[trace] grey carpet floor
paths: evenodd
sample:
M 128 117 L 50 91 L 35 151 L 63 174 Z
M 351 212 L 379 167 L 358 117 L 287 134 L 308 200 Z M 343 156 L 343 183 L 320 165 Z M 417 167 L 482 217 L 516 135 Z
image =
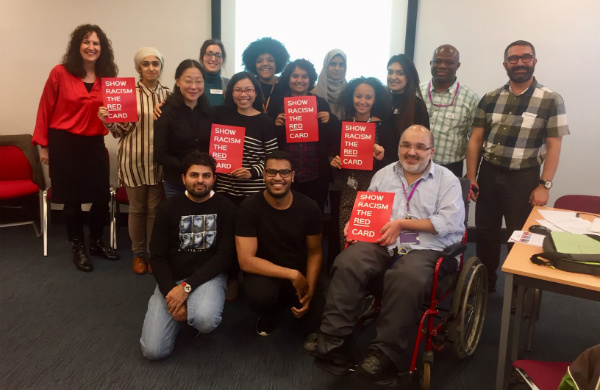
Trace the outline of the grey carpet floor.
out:
M 211 335 L 198 335 L 191 327 L 184 328 L 178 338 L 174 354 L 160 361 L 150 362 L 141 355 L 139 341 L 146 305 L 156 283 L 151 275 L 137 276 L 131 270 L 131 253 L 126 228 L 119 229 L 119 252 L 123 258 L 116 263 L 94 258 L 95 271 L 87 274 L 77 271 L 72 263 L 64 225 L 50 225 L 49 257 L 42 257 L 42 240 L 36 239 L 30 226 L 0 229 L 0 389 L 371 389 L 377 387 L 354 376 L 336 377 L 315 367 L 311 358 L 300 351 L 302 340 L 292 316 L 282 312 L 279 328 L 269 337 L 258 336 L 254 329 L 256 317 L 248 308 L 243 294 L 234 302 L 226 302 L 222 324 Z M 534 351 L 520 355 L 526 358 L 570 361 L 585 349 L 599 342 L 600 307 L 598 303 L 546 293 L 534 338 Z M 503 279 L 501 275 L 498 292 L 490 296 L 483 336 L 474 356 L 460 362 L 449 349 L 436 354 L 432 377 L 432 389 L 492 389 L 495 382 Z M 355 353 L 358 358 L 366 351 L 374 327 L 366 326 L 358 331 L 355 340 Z M 468 257 L 474 253 L 473 244 L 469 244 Z M 416 381 L 405 388 L 419 388 Z

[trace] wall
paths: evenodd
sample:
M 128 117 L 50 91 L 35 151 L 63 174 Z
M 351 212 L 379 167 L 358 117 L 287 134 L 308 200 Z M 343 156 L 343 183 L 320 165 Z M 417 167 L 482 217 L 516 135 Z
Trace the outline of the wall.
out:
M 3 92 L 0 96 L 0 134 L 33 133 L 38 105 L 43 87 L 51 69 L 61 61 L 72 32 L 78 25 L 87 23 L 99 25 L 111 41 L 121 77 L 138 77 L 133 65 L 133 55 L 141 46 L 154 46 L 162 52 L 165 58 L 165 65 L 161 82 L 172 89 L 176 66 L 186 58 L 198 59 L 200 46 L 204 40 L 210 38 L 210 0 L 179 0 L 170 2 L 105 0 L 101 2 L 92 2 L 77 0 L 38 1 L 0 0 L 0 52 L 4 54 L 0 66 L 0 82 Z M 109 135 L 105 138 L 111 157 L 111 183 L 117 184 L 117 140 Z
M 593 119 L 595 95 L 600 88 L 600 79 L 593 70 L 600 62 L 600 52 L 596 37 L 600 36 L 600 26 L 597 22 L 600 6 L 595 0 L 579 0 L 575 2 L 552 0 L 505 1 L 435 0 L 420 0 L 415 59 L 422 81 L 429 78 L 429 61 L 434 48 L 443 43 L 451 43 L 461 51 L 461 67 L 458 72 L 459 79 L 481 95 L 504 84 L 507 79 L 502 63 L 503 50 L 508 43 L 518 39 L 530 40 L 536 47 L 538 60 L 535 74 L 540 82 L 560 93 L 565 100 L 571 132 L 564 140 L 560 164 L 551 193 L 550 204 L 560 195 L 572 192 L 600 195 L 600 132 L 596 131 Z M 0 12 L 0 47 L 3 57 L 0 67 L 0 83 L 4 92 L 0 97 L 0 134 L 32 133 L 38 104 L 44 83 L 51 68 L 60 61 L 72 30 L 80 23 L 94 23 L 100 25 L 112 41 L 121 76 L 134 76 L 133 55 L 140 46 L 156 46 L 164 53 L 166 61 L 162 82 L 172 87 L 175 67 L 184 58 L 197 58 L 200 44 L 210 36 L 210 0 L 183 0 L 170 3 L 108 0 L 100 3 L 71 0 L 32 3 L 15 0 L 2 0 Z M 112 182 L 116 184 L 116 141 L 109 136 L 105 139 L 111 153 Z M 360 27 L 376 35 L 376 23 Z M 242 51 L 227 47 L 230 58 Z M 230 32 L 223 31 L 224 41 Z
M 434 49 L 441 44 L 447 43 L 452 44 L 460 51 L 461 66 L 457 74 L 461 83 L 474 89 L 480 96 L 506 83 L 508 78 L 502 65 L 504 49 L 510 43 L 519 39 L 530 41 L 535 47 L 538 60 L 535 75 L 539 82 L 560 94 L 565 102 L 571 135 L 563 138 L 561 159 L 549 200 L 551 206 L 559 196 L 569 193 L 600 195 L 600 134 L 593 116 L 596 109 L 597 93 L 600 89 L 600 78 L 593 70 L 600 62 L 600 52 L 597 38 L 600 34 L 600 25 L 597 21 L 600 14 L 600 3 L 594 0 L 580 0 L 573 2 L 550 0 L 506 1 L 432 0 L 420 0 L 418 17 L 415 62 L 422 82 L 431 78 L 429 63 Z

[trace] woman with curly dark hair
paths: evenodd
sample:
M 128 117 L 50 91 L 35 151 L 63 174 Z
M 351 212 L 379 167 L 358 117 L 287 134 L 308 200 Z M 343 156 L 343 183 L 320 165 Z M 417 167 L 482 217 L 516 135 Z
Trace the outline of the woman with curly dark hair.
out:
M 50 73 L 41 96 L 32 143 L 41 147 L 40 156 L 43 163 L 49 164 L 52 177 L 52 201 L 64 204 L 63 212 L 69 239 L 73 247 L 73 261 L 79 270 L 89 272 L 93 270 L 93 265 L 85 250 L 81 203 L 91 203 L 89 229 L 90 253 L 108 260 L 118 260 L 119 256 L 113 249 L 105 245 L 103 239 L 104 224 L 109 214 L 109 165 L 103 137 L 109 132 L 97 115 L 102 102 L 101 77 L 116 77 L 118 72 L 110 42 L 103 31 L 96 25 L 87 24 L 78 26 L 73 32 L 61 65 L 55 66 Z
M 249 44 L 242 54 L 242 63 L 247 71 L 257 76 L 261 87 L 261 91 L 264 103 L 263 111 L 267 112 L 272 97 L 275 100 L 282 96 L 277 85 L 279 80 L 274 76 L 281 72 L 286 66 L 290 58 L 288 51 L 281 42 L 270 37 L 264 37 Z
M 332 178 L 328 157 L 334 144 L 340 141 L 340 123 L 337 117 L 331 113 L 330 107 L 326 100 L 309 92 L 313 88 L 317 78 L 317 74 L 313 64 L 305 59 L 297 59 L 289 64 L 282 74 L 279 83 L 283 95 L 277 100 L 273 100 L 269 108 L 268 115 L 275 119 L 279 149 L 287 151 L 291 154 L 295 173 L 292 189 L 302 193 L 315 200 L 323 212 L 329 184 Z M 285 126 L 284 97 L 297 97 L 300 96 L 316 96 L 319 142 L 287 143 Z
M 387 68 L 388 72 L 387 79 L 388 90 L 391 92 L 393 100 L 393 113 L 386 117 L 388 122 L 394 125 L 396 132 L 396 147 L 400 139 L 401 134 L 405 129 L 414 124 L 419 124 L 429 129 L 430 124 L 428 112 L 420 91 L 418 73 L 412 60 L 404 54 L 393 55 L 388 62 Z
M 342 161 L 339 155 L 335 156 L 330 164 L 335 170 L 334 174 L 341 176 L 341 182 L 345 183 L 341 193 L 339 214 L 340 250 L 344 248 L 345 240 L 343 230 L 350 217 L 356 196 L 358 191 L 366 191 L 374 174 L 380 169 L 398 159 L 397 151 L 398 149 L 393 128 L 381 119 L 387 115 L 391 109 L 391 98 L 380 81 L 372 77 L 360 77 L 350 81 L 341 95 L 341 103 L 346 116 L 345 121 L 375 123 L 375 143 L 373 149 L 373 170 L 343 169 Z
M 184 158 L 191 152 L 195 150 L 205 152 L 209 151 L 211 130 L 214 114 L 204 90 L 205 71 L 198 61 L 192 59 L 188 59 L 181 62 L 178 66 L 175 73 L 176 82 L 173 88 L 173 92 L 167 99 L 162 109 L 162 114 L 155 122 L 154 150 L 157 161 L 163 166 L 165 195 L 169 197 L 186 191 L 181 179 L 181 164 Z

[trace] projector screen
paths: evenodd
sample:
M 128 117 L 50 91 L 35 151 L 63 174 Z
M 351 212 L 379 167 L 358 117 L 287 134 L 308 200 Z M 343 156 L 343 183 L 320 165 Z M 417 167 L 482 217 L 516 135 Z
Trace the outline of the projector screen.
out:
M 326 53 L 330 50 L 336 48 L 343 50 L 347 56 L 347 80 L 361 76 L 373 76 L 385 83 L 387 74 L 386 65 L 391 55 L 403 53 L 408 0 L 395 1 L 387 0 L 366 1 L 362 0 L 350 0 L 343 2 L 331 0 L 305 0 L 300 3 L 286 2 L 279 0 L 264 0 L 259 3 L 245 0 L 229 1 L 222 1 L 222 40 L 228 55 L 224 76 L 229 77 L 235 73 L 244 70 L 241 61 L 241 55 L 248 44 L 262 37 L 271 37 L 280 41 L 286 46 L 292 61 L 298 58 L 305 58 L 313 63 L 317 72 L 320 73 Z

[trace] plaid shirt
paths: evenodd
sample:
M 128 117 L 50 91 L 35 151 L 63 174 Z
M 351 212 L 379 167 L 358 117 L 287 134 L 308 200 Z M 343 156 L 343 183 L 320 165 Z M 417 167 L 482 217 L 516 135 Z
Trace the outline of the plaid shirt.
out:
M 452 86 L 439 94 L 433 86 L 433 82 L 427 82 L 420 85 L 421 92 L 428 109 L 430 129 L 434 136 L 435 150 L 433 158 L 434 162 L 444 165 L 464 160 L 466 156 L 468 138 L 472 130 L 472 124 L 479 99 L 478 95 L 468 87 L 461 84 L 456 80 Z
M 319 142 L 307 142 L 303 143 L 289 143 L 284 146 L 284 149 L 292 155 L 292 163 L 294 168 L 295 174 L 294 180 L 300 183 L 306 182 L 317 179 L 319 176 Z
M 550 137 L 559 137 L 569 134 L 565 106 L 561 96 L 540 84 L 534 79 L 532 85 L 525 91 L 516 97 L 512 91 L 508 83 L 502 87 L 485 95 L 481 100 L 478 106 L 473 123 L 473 127 L 484 127 L 483 158 L 491 164 L 513 170 L 539 166 L 543 163 L 546 152 L 545 138 Z

